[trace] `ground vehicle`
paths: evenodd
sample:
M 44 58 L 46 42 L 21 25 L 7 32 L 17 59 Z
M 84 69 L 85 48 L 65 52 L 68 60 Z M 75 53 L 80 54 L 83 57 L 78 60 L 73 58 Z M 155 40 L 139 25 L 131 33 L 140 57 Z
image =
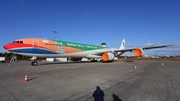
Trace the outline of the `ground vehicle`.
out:
M 0 57 L 0 62 L 5 62 L 5 57 Z

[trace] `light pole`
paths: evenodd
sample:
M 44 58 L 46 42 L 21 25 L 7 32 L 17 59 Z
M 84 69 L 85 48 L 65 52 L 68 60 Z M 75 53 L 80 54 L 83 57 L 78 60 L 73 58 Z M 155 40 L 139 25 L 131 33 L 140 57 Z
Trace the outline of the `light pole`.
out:
M 57 31 L 53 31 L 54 34 L 55 32 L 55 41 L 56 39 L 56 33 L 59 33 Z

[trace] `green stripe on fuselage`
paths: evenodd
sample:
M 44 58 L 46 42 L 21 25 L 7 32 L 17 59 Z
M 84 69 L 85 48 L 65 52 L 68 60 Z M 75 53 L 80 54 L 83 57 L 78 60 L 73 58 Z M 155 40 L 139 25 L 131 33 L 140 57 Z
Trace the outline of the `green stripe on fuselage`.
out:
M 104 47 L 93 45 L 83 44 L 71 42 L 62 41 L 49 39 L 51 40 L 55 42 L 56 42 L 57 47 L 59 47 L 61 45 L 67 46 L 75 49 L 83 50 L 88 51 L 92 50 L 103 49 L 107 48 L 109 47 Z

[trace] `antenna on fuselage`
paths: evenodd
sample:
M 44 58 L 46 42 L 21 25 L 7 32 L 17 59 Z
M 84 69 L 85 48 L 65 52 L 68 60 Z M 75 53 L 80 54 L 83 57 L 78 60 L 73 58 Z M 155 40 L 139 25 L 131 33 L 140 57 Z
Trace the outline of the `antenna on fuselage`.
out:
M 54 34 L 55 32 L 55 41 L 56 39 L 56 33 L 59 33 L 57 31 L 53 31 Z

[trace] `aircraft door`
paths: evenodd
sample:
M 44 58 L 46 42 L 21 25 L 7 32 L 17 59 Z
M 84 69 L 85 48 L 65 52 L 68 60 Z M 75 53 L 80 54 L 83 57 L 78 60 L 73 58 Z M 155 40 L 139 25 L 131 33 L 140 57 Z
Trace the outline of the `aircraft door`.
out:
M 32 42 L 33 51 L 31 52 L 36 53 L 40 52 L 38 51 L 39 49 L 39 40 L 37 39 L 33 39 Z

